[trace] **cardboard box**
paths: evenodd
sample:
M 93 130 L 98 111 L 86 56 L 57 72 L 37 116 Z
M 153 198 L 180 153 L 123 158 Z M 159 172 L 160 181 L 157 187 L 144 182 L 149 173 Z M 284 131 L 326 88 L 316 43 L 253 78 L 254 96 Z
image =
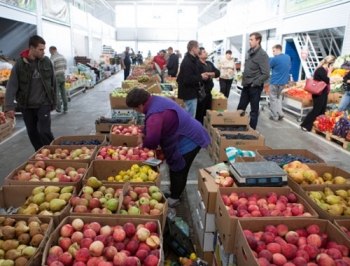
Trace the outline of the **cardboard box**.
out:
M 314 106 L 313 105 L 313 100 L 311 99 L 300 98 L 293 96 L 290 95 L 285 93 L 283 99 L 283 103 L 285 103 L 287 105 L 294 106 L 299 104 L 301 108 L 310 107 Z
M 343 220 L 334 220 L 334 224 L 342 233 L 344 235 L 350 240 L 350 236 L 345 232 L 344 231 L 342 228 L 342 227 L 348 229 L 346 230 L 350 231 L 350 216 L 349 219 Z
M 230 195 L 231 193 L 235 193 L 239 194 L 243 192 L 247 193 L 249 197 L 256 192 L 260 196 L 264 197 L 270 192 L 274 192 L 278 195 L 288 195 L 289 193 L 293 193 L 290 188 L 286 187 L 258 187 L 254 188 L 250 187 L 242 187 L 238 188 L 218 188 L 215 212 L 215 220 L 217 228 L 219 233 L 222 238 L 224 249 L 227 253 L 235 253 L 234 246 L 236 233 L 237 225 L 238 220 L 246 218 L 231 217 L 228 212 L 224 203 L 221 197 L 222 194 Z M 297 219 L 312 218 L 317 218 L 318 214 L 316 212 L 308 203 L 304 198 L 295 193 L 297 199 L 297 203 L 301 203 L 304 207 L 305 211 L 311 214 L 311 216 L 294 216 L 289 218 Z M 265 217 L 249 218 L 250 221 L 255 220 L 260 222 L 266 219 L 276 219 L 276 217 L 267 216 Z
M 7 120 L 7 122 L 3 124 L 0 125 L 0 142 L 1 142 L 8 138 L 12 135 L 13 131 L 13 120 Z
M 98 146 L 104 146 L 107 144 L 107 140 L 106 136 L 102 135 L 97 135 L 99 136 L 93 135 L 75 135 L 73 136 L 62 136 L 55 139 L 49 144 L 52 145 L 62 145 L 61 143 L 69 141 L 72 142 L 79 142 L 82 140 L 86 141 L 91 140 L 97 140 L 101 141 L 101 144 Z
M 51 145 L 49 146 L 44 146 L 30 157 L 29 160 L 37 161 L 39 159 L 35 159 L 35 155 L 41 153 L 42 148 L 43 149 L 49 149 L 51 154 L 53 154 L 56 149 L 66 149 L 70 152 L 73 150 L 79 149 L 83 147 L 87 147 L 89 150 L 93 149 L 93 151 L 90 155 L 90 159 L 76 159 L 78 160 L 72 159 L 71 160 L 65 159 L 57 159 L 43 160 L 46 162 L 60 162 L 79 163 L 89 163 L 95 158 L 97 151 L 97 146 L 89 145 Z
M 115 146 L 119 146 L 136 147 L 138 146 L 137 142 L 138 138 L 138 136 L 131 135 L 113 134 L 112 131 L 113 127 L 116 126 L 121 126 L 126 127 L 126 128 L 130 126 L 130 124 L 115 124 L 111 127 L 110 134 L 110 141 L 111 145 Z M 143 126 L 139 126 L 143 129 L 145 127 Z
M 215 246 L 213 262 L 213 266 L 235 266 L 237 265 L 236 262 L 235 254 L 233 253 L 227 253 L 224 249 L 221 239 L 221 237 L 217 231 L 216 234 L 214 244 Z
M 146 88 L 147 91 L 152 94 L 153 93 L 158 93 L 156 94 L 162 93 L 162 89 L 159 83 L 158 82 L 154 82 L 154 83 L 148 85 Z
M 213 251 L 204 251 L 202 245 L 201 247 L 199 236 L 196 228 L 194 225 L 194 235 L 193 233 L 194 239 L 194 243 L 197 257 L 206 262 L 207 262 L 207 265 L 209 266 L 213 265 L 213 261 L 214 253 Z M 212 247 L 213 245 L 215 243 L 212 243 Z
M 125 223 L 129 222 L 134 223 L 135 227 L 140 224 L 144 224 L 149 221 L 153 221 L 157 223 L 158 228 L 157 232 L 159 236 L 160 240 L 160 244 L 159 251 L 160 257 L 159 262 L 157 266 L 164 265 L 163 248 L 163 240 L 159 222 L 157 220 L 145 218 L 145 219 L 140 218 L 134 219 L 127 217 L 115 217 L 111 218 L 99 217 L 74 216 L 72 216 L 65 218 L 58 226 L 53 232 L 48 240 L 47 244 L 44 251 L 41 264 L 46 266 L 46 259 L 48 256 L 49 249 L 53 246 L 58 244 L 58 240 L 60 236 L 60 231 L 62 227 L 66 224 L 70 224 L 75 220 L 73 219 L 79 218 L 84 221 L 84 223 L 98 222 L 102 226 L 108 225 L 111 226 L 121 225 L 122 227 Z M 34 265 L 40 265 L 39 263 Z
M 207 213 L 211 213 L 211 214 L 215 213 L 216 197 L 218 185 L 215 183 L 215 179 L 208 173 L 204 170 L 203 169 L 199 169 L 198 176 L 198 189 L 200 193 L 201 197 L 201 199 L 203 202 L 207 211 Z M 225 164 L 221 164 L 216 166 L 208 167 L 206 169 L 214 173 L 217 171 L 222 170 L 228 170 L 228 168 Z
M 318 174 L 318 176 L 322 177 L 324 173 L 331 173 L 333 177 L 340 176 L 341 176 L 347 179 L 350 179 L 350 173 L 347 172 L 337 167 L 333 166 L 320 165 L 316 164 L 315 165 L 311 164 L 308 164 L 308 165 L 311 170 L 315 170 Z M 292 188 L 291 189 L 297 193 L 299 193 L 299 191 L 301 188 L 300 184 L 296 183 L 289 175 L 288 178 L 288 186 Z M 308 185 L 304 185 L 302 186 L 306 186 Z M 331 184 L 330 187 L 332 186 Z
M 209 133 L 209 127 L 208 122 L 206 117 L 203 117 L 203 126 Z
M 198 212 L 199 218 L 202 223 L 202 225 L 204 232 L 214 232 L 215 230 L 215 214 L 207 213 L 207 210 L 205 205 L 202 199 L 200 192 L 197 189 L 195 198 L 196 200 L 196 211 Z
M 21 206 L 25 203 L 27 199 L 32 193 L 32 190 L 36 187 L 32 186 L 2 186 L 0 189 L 0 208 L 8 209 L 10 207 L 16 208 Z M 69 202 L 59 214 L 51 215 L 35 215 L 37 217 L 40 219 L 45 218 L 52 218 L 53 224 L 55 227 L 59 224 L 64 217 L 69 216 L 71 206 Z M 13 214 L 14 217 L 18 217 L 22 216 L 29 217 L 33 215 Z M 66 186 L 57 183 L 53 185 L 62 188 Z M 74 189 L 72 195 L 73 198 L 77 194 L 76 189 Z
M 207 121 L 209 125 L 248 125 L 249 123 L 249 117 L 248 113 L 245 113 L 244 116 L 241 116 L 242 111 L 230 112 L 216 112 L 208 110 L 207 109 L 206 118 L 207 116 Z
M 281 149 L 265 150 L 257 149 L 256 151 L 258 154 L 258 156 L 272 156 L 289 154 L 295 156 L 299 155 L 305 158 L 311 159 L 312 160 L 316 160 L 318 164 L 323 164 L 325 165 L 326 163 L 322 158 L 306 149 Z
M 111 182 L 107 181 L 107 177 L 118 175 L 121 170 L 126 170 L 130 169 L 133 164 L 137 164 L 140 166 L 146 165 L 140 161 L 116 161 L 94 160 L 90 165 L 88 169 L 87 173 L 82 181 L 83 185 L 85 185 L 89 177 L 93 176 L 102 181 L 103 185 L 116 184 L 125 184 L 125 182 Z M 158 175 L 157 179 L 153 182 L 131 182 L 132 185 L 136 185 L 141 186 L 148 184 L 155 185 L 160 187 L 161 179 L 161 175 L 159 167 L 152 167 L 152 169 L 156 171 Z
M 196 230 L 200 245 L 203 251 L 214 251 L 213 243 L 214 241 L 214 232 L 208 232 L 204 231 L 204 228 L 203 221 L 200 220 L 199 213 L 198 209 L 196 209 L 195 217 L 193 221 L 194 226 L 195 230 Z
M 344 93 L 336 92 L 337 93 L 333 93 L 333 102 L 336 103 L 340 103 L 341 99 L 344 95 Z
M 130 109 L 111 109 L 111 118 L 115 118 L 128 119 L 132 120 L 134 118 L 135 114 L 134 115 L 134 110 Z
M 324 219 L 328 220 L 332 222 L 335 220 L 349 219 L 349 216 L 337 215 L 330 215 L 327 211 L 323 210 L 320 206 L 309 197 L 307 193 L 309 191 L 324 191 L 325 188 L 328 187 L 334 192 L 335 191 L 341 189 L 347 190 L 350 189 L 350 184 L 345 184 L 343 185 L 305 185 L 301 186 L 301 187 L 298 194 L 305 199 L 312 208 L 316 211 L 319 216 L 320 219 Z
M 85 169 L 85 174 L 78 181 L 74 182 L 59 182 L 60 185 L 65 186 L 75 186 L 77 191 L 80 191 L 82 184 L 82 180 L 87 172 L 88 168 L 88 163 L 68 162 L 64 162 L 63 160 L 59 162 L 58 161 L 46 162 L 46 166 L 50 165 L 55 167 L 56 168 L 60 168 L 64 170 L 68 167 L 72 167 L 76 169 L 83 168 Z M 26 165 L 30 163 L 34 164 L 38 161 L 27 161 L 18 167 L 14 170 L 5 178 L 4 183 L 5 185 L 26 186 L 30 186 L 34 187 L 38 186 L 38 182 L 28 181 L 23 181 L 15 180 L 13 179 L 16 174 L 21 170 L 24 170 Z M 54 182 L 39 182 L 40 186 L 48 186 L 55 185 L 58 183 Z
M 250 230 L 253 232 L 262 231 L 268 225 L 277 225 L 282 223 L 286 225 L 289 230 L 294 230 L 307 227 L 310 225 L 315 224 L 319 226 L 322 232 L 328 234 L 328 241 L 334 241 L 338 244 L 344 245 L 350 249 L 350 240 L 346 238 L 336 226 L 332 224 L 328 221 L 317 219 L 282 219 L 266 220 L 262 220 L 257 223 L 252 223 L 252 221 L 247 219 L 248 220 L 240 220 L 237 227 L 236 241 L 234 243 L 236 252 L 237 260 L 237 265 L 242 266 L 259 266 L 248 244 L 244 235 L 243 230 Z
M 252 133 L 252 135 L 260 134 L 259 133 L 259 132 L 255 130 L 252 129 L 249 125 L 245 126 L 238 126 L 240 127 L 244 127 L 248 130 L 242 131 L 227 131 L 219 130 L 217 125 L 209 125 L 209 134 L 212 139 L 213 144 L 214 143 L 224 134 L 235 134 L 233 135 L 240 134 L 248 134 Z M 231 127 L 235 127 L 234 125 Z
M 239 134 L 246 135 L 252 135 L 257 137 L 257 139 L 255 140 L 241 139 L 227 139 L 227 138 L 222 136 L 222 135 L 217 136 L 216 141 L 217 144 L 220 149 L 220 150 L 224 150 L 228 147 L 233 146 L 231 147 L 244 146 L 264 146 L 265 144 L 265 139 L 263 135 L 256 131 L 248 131 L 250 132 L 238 133 L 229 133 L 235 135 Z
M 212 99 L 211 104 L 211 110 L 226 110 L 227 108 L 227 102 L 228 102 L 227 98 L 223 99 Z
M 109 97 L 110 101 L 110 105 L 111 109 L 125 109 L 129 108 L 126 104 L 126 98 L 124 97 L 112 97 L 110 93 Z
M 178 98 L 174 98 L 175 102 L 179 104 L 182 108 L 185 108 L 184 101 L 183 100 Z
M 95 126 L 96 132 L 103 132 L 109 134 L 112 125 L 117 123 L 116 119 L 110 118 L 100 117 L 99 119 L 95 120 Z M 123 118 L 125 119 L 120 119 L 120 121 L 119 123 L 124 124 L 132 124 L 134 123 L 133 119 L 129 118 Z

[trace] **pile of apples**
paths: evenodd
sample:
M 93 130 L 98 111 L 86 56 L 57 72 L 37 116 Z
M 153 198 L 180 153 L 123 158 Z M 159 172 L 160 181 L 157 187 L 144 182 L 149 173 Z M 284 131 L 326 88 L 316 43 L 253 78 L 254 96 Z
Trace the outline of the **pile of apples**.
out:
M 75 169 L 74 167 L 68 167 L 64 169 L 50 165 L 46 165 L 45 162 L 40 160 L 33 163 L 28 163 L 23 169 L 18 171 L 16 175 L 13 178 L 13 180 L 22 181 L 30 181 L 53 182 L 77 182 L 82 178 L 85 173 L 86 169 L 84 168 Z
M 255 193 L 250 196 L 249 197 L 247 193 L 243 192 L 239 194 L 235 193 L 231 193 L 230 195 L 222 194 L 221 197 L 225 205 L 228 212 L 231 217 L 258 217 L 279 216 L 283 216 L 287 217 L 294 216 L 311 216 L 311 214 L 305 211 L 305 209 L 303 205 L 299 203 L 296 203 L 297 199 L 295 193 L 289 193 L 287 196 L 283 195 L 278 195 L 274 192 L 270 192 L 264 197 L 260 196 L 259 194 Z
M 96 158 L 98 160 L 146 160 L 150 158 L 155 158 L 155 151 L 147 148 L 137 147 L 131 147 L 119 146 L 117 147 L 109 145 L 110 146 L 103 147 L 100 149 Z
M 139 166 L 138 164 L 133 164 L 130 169 L 126 170 L 120 170 L 119 173 L 115 176 L 111 176 L 107 178 L 108 183 L 109 182 L 129 182 L 127 181 L 134 182 L 153 182 L 158 178 L 159 174 L 148 165 Z
M 215 184 L 216 182 L 219 186 L 220 187 L 232 187 L 232 186 L 234 182 L 233 178 L 230 175 L 229 171 L 225 170 L 221 170 L 217 173 L 218 175 L 215 179 Z
M 111 130 L 111 134 L 121 135 L 130 136 L 137 136 L 141 131 L 142 133 L 142 126 L 138 125 L 132 125 L 125 127 L 127 126 L 118 125 L 114 125 Z
M 145 187 L 133 187 L 129 186 L 128 191 L 126 195 L 124 195 L 121 207 L 120 214 L 143 215 L 158 215 L 162 213 L 164 208 L 164 203 L 162 202 L 163 198 L 163 195 L 159 188 L 155 186 Z
M 49 250 L 46 260 L 46 265 L 51 266 L 84 266 L 88 265 L 107 266 L 139 265 L 150 266 L 157 266 L 159 261 L 160 253 L 160 238 L 158 234 L 158 227 L 156 222 L 150 221 L 136 226 L 132 223 L 128 222 L 123 225 L 112 226 L 108 225 L 102 226 L 99 222 L 84 223 L 83 219 L 76 218 L 69 224 L 63 225 L 60 229 L 60 237 L 57 241 Z
M 340 226 L 340 227 L 345 234 L 350 238 L 350 232 L 346 227 L 342 226 Z
M 349 250 L 345 245 L 338 244 L 334 241 L 329 241 L 327 234 L 321 231 L 318 225 L 312 224 L 305 228 L 301 228 L 294 230 L 289 230 L 285 224 L 280 224 L 276 226 L 272 225 L 267 225 L 264 231 L 252 232 L 249 230 L 244 230 L 244 234 L 249 245 L 259 265 L 264 266 L 274 265 L 279 266 L 334 266 L 345 266 L 350 265 Z
M 50 149 L 45 148 L 41 149 L 38 153 L 35 154 L 34 159 L 37 160 L 59 160 L 63 159 L 68 160 L 75 160 L 90 159 L 91 156 L 94 151 L 94 148 L 90 149 L 84 146 L 80 148 L 69 151 L 68 149 L 57 148 L 51 153 Z
M 3 124 L 4 124 L 8 121 L 6 121 L 6 117 L 4 113 L 2 112 L 0 112 L 0 125 Z
M 284 171 L 285 171 L 292 180 L 299 184 L 305 185 L 310 184 L 344 184 L 348 183 L 347 179 L 341 176 L 337 176 L 335 177 L 330 173 L 325 173 L 321 176 L 314 170 L 310 169 L 308 165 L 304 164 L 299 161 L 294 161 L 290 163 L 283 166 Z

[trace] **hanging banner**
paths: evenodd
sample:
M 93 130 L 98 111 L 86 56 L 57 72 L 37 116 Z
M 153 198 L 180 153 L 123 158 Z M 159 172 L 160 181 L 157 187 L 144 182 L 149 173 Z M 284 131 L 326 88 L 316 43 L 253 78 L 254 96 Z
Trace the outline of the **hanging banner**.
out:
M 36 0 L 0 0 L 0 2 L 2 2 L 8 5 L 24 9 L 30 11 L 36 11 Z
M 334 1 L 335 0 L 286 0 L 285 11 L 285 13 L 290 13 L 298 11 L 300 11 L 311 8 L 311 7 L 315 7 L 322 4 Z
M 69 8 L 67 2 L 63 0 L 42 0 L 43 12 L 43 16 L 49 17 L 64 22 L 69 23 Z

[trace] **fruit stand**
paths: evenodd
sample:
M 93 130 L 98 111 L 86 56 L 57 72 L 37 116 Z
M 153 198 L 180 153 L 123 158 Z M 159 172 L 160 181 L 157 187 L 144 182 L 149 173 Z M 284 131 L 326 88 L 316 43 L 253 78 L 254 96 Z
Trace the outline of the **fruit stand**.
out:
M 86 91 L 86 87 L 85 78 L 84 76 L 78 76 L 75 75 L 67 77 L 65 85 L 67 95 L 69 103 L 71 101 L 72 97 L 82 92 L 83 93 L 87 92 Z

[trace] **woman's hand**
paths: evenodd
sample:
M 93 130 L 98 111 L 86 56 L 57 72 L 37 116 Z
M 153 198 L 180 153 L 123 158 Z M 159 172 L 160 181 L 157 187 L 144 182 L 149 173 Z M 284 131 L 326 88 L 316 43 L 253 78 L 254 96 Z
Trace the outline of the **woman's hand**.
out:
M 137 141 L 137 145 L 140 146 L 142 146 L 144 138 L 145 138 L 145 134 L 141 133 L 139 133 Z

